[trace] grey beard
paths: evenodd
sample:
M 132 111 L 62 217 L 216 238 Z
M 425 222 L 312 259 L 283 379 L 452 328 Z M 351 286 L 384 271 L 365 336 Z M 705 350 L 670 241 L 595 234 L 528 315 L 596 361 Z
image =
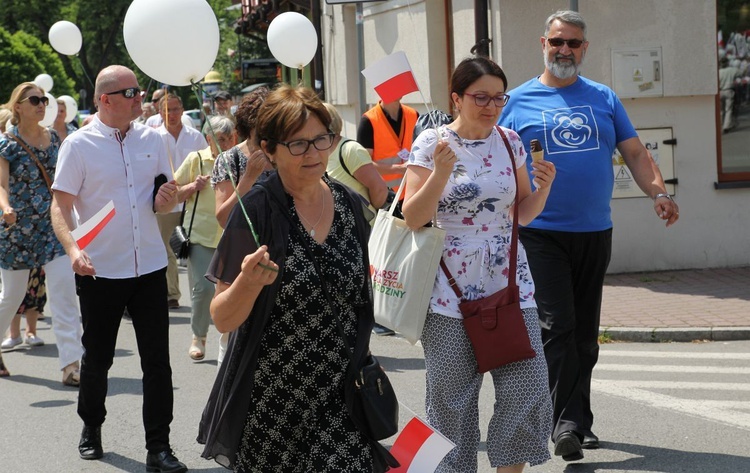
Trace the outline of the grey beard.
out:
M 572 63 L 566 64 L 561 63 L 556 60 L 549 61 L 548 57 L 545 53 L 544 58 L 545 65 L 552 75 L 559 79 L 564 80 L 571 78 L 578 74 L 579 64 L 575 64 L 575 58 Z

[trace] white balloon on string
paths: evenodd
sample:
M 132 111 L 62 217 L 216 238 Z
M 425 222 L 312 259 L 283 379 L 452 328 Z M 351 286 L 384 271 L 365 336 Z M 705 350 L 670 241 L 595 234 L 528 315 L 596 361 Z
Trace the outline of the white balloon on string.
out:
M 58 100 L 63 100 L 66 105 L 66 115 L 65 122 L 68 123 L 72 121 L 76 117 L 78 110 L 77 102 L 73 97 L 66 95 L 58 96 Z
M 301 68 L 307 65 L 314 57 L 318 46 L 318 38 L 314 26 L 308 18 L 301 14 L 294 12 L 285 12 L 274 18 L 269 26 L 267 33 L 267 40 L 270 51 L 276 59 L 287 67 L 296 68 Z
M 82 37 L 80 29 L 74 23 L 67 21 L 58 21 L 51 26 L 48 35 L 50 44 L 58 53 L 66 55 L 75 55 L 80 51 L 82 44 Z
M 53 87 L 54 83 L 53 78 L 48 74 L 45 73 L 37 75 L 33 82 L 33 83 L 39 87 L 45 92 L 49 92 Z
M 175 86 L 185 86 L 202 80 L 212 67 L 217 57 L 220 39 L 218 23 L 215 14 L 206 0 L 134 0 L 128 9 L 123 24 L 123 34 L 127 50 L 136 65 L 146 74 L 158 82 Z
M 44 118 L 40 121 L 40 125 L 47 127 L 52 126 L 56 118 L 58 110 L 58 105 L 55 97 L 48 92 L 44 94 L 48 98 L 49 102 L 45 109 L 45 113 Z

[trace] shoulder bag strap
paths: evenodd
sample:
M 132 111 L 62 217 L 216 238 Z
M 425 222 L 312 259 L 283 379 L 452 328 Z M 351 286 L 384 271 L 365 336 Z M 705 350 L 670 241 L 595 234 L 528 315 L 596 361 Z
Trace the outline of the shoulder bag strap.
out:
M 516 198 L 514 199 L 511 244 L 509 267 L 508 284 L 509 287 L 517 285 L 516 280 L 517 253 L 518 235 L 518 183 L 517 172 L 515 164 L 514 154 L 505 133 L 500 126 L 495 126 L 503 140 L 509 155 L 512 170 L 516 187 Z M 446 275 L 450 285 L 459 300 L 463 300 L 463 295 L 461 291 L 458 287 L 452 274 L 441 256 L 440 266 Z
M 23 141 L 23 140 L 11 133 L 6 133 L 6 137 L 7 136 L 15 141 L 22 147 L 33 160 L 36 166 L 37 166 L 41 173 L 49 191 L 52 192 L 51 187 L 52 181 L 49 175 L 37 157 L 27 145 Z
M 187 237 L 190 237 L 192 227 L 195 215 L 200 191 L 196 191 L 195 198 L 193 209 L 191 215 L 190 223 L 187 232 Z M 199 173 L 202 174 L 202 158 L 199 150 L 197 153 L 198 157 L 199 169 Z M 183 206 L 183 212 L 182 210 L 181 220 L 180 224 L 182 225 L 184 219 L 185 211 L 185 206 Z
M 343 148 L 346 143 L 353 141 L 354 140 L 347 139 L 342 142 L 340 147 L 339 148 L 339 161 L 341 166 L 347 174 L 353 177 L 354 177 L 350 171 L 349 170 L 346 164 L 342 154 Z

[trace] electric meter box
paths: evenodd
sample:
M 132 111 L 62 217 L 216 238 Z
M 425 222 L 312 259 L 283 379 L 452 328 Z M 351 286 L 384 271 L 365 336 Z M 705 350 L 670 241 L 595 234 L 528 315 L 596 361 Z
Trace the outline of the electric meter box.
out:
M 612 49 L 613 89 L 619 98 L 663 97 L 662 51 L 660 46 L 652 48 Z

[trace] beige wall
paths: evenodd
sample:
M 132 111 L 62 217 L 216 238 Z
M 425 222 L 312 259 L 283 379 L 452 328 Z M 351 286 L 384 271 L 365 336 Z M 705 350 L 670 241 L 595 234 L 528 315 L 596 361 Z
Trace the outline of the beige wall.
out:
M 676 198 L 681 207 L 681 220 L 668 230 L 654 214 L 651 200 L 646 198 L 618 199 L 613 201 L 614 245 L 610 272 L 618 272 L 750 265 L 750 213 L 745 210 L 750 198 L 750 189 L 715 190 L 714 185 L 717 179 L 715 115 L 715 95 L 717 88 L 715 40 L 716 6 L 713 0 L 578 0 L 579 10 L 588 23 L 587 38 L 590 43 L 582 74 L 612 87 L 611 49 L 660 46 L 662 52 L 664 97 L 622 100 L 636 129 L 672 127 L 677 143 L 674 149 L 675 173 L 680 182 L 676 187 Z M 444 0 L 428 0 L 409 3 L 403 0 L 365 4 L 365 64 L 398 50 L 406 51 L 427 100 L 447 111 L 448 70 L 468 55 L 474 43 L 473 0 L 452 0 L 452 31 L 445 32 Z M 512 88 L 541 73 L 543 67 L 540 42 L 546 17 L 555 10 L 569 8 L 568 0 L 490 0 L 490 33 L 493 38 L 491 54 L 504 68 Z M 336 45 L 335 81 L 328 74 L 327 95 L 342 98 L 339 110 L 350 110 L 348 130 L 356 126 L 356 82 L 354 72 L 342 65 L 340 56 L 356 63 L 356 42 L 347 35 L 345 44 Z M 411 93 L 405 101 L 424 111 L 421 96 Z M 452 47 L 453 65 L 448 66 L 448 33 Z M 353 27 L 353 14 L 349 24 L 334 25 L 336 29 Z M 367 103 L 377 100 L 368 86 Z M 326 57 L 327 68 L 331 66 L 332 57 Z

